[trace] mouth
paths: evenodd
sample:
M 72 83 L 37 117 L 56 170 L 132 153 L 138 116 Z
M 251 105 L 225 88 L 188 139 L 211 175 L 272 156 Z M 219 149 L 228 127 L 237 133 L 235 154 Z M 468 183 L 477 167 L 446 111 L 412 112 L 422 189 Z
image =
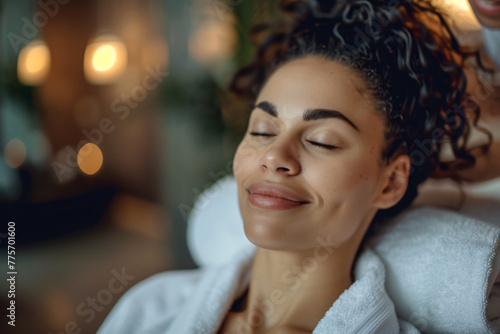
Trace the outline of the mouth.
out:
M 500 1 L 498 0 L 473 0 L 474 3 L 477 11 L 486 16 L 495 16 L 500 14 Z
M 260 209 L 273 210 L 288 210 L 309 203 L 304 197 L 297 192 L 289 188 L 280 185 L 263 182 L 259 182 L 251 185 L 247 190 L 250 204 Z

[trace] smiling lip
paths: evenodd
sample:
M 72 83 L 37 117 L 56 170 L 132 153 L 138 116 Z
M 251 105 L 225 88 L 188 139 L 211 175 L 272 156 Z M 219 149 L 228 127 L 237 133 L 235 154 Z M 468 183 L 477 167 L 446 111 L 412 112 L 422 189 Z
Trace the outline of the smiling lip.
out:
M 500 14 L 500 1 L 491 1 L 477 0 L 473 0 L 475 4 L 477 10 L 483 14 L 483 15 L 490 16 L 495 16 L 499 14 Z
M 273 210 L 286 210 L 294 208 L 309 202 L 298 193 L 286 187 L 275 184 L 271 184 L 264 182 L 259 182 L 251 185 L 247 190 L 249 193 L 249 202 L 254 206 L 262 209 Z

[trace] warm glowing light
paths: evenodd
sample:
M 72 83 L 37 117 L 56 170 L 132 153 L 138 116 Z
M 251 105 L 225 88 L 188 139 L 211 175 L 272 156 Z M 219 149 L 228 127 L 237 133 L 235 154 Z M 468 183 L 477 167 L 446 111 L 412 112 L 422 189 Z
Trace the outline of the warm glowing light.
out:
M 114 83 L 123 73 L 127 64 L 127 51 L 125 45 L 116 36 L 110 35 L 103 35 L 98 38 L 87 46 L 84 58 L 84 72 L 86 78 L 90 83 L 100 85 Z
M 116 63 L 117 57 L 117 53 L 115 48 L 111 45 L 103 45 L 98 48 L 95 52 L 93 56 L 92 63 L 94 68 L 98 71 L 106 71 L 111 69 Z
M 31 51 L 28 55 L 26 61 L 26 68 L 28 72 L 34 73 L 38 72 L 42 70 L 46 64 L 46 53 L 47 51 L 45 47 L 38 47 L 31 50 Z
M 78 155 L 77 162 L 78 160 L 78 165 L 81 171 L 88 175 L 94 175 L 99 171 L 102 166 L 103 162 L 103 156 L 101 151 L 99 147 L 92 143 L 87 143 L 79 150 Z
M 17 68 L 19 81 L 26 85 L 35 86 L 41 84 L 46 78 L 50 69 L 50 52 L 47 46 L 41 41 L 33 41 L 25 46 L 20 52 L 18 59 L 18 66 Z
M 17 168 L 23 164 L 26 158 L 26 148 L 23 142 L 19 140 L 14 138 L 7 143 L 4 149 L 4 158 L 6 162 L 9 166 L 13 168 Z
M 191 54 L 198 62 L 208 64 L 227 59 L 233 55 L 236 49 L 237 43 L 237 34 L 233 25 L 227 22 L 214 21 L 208 21 L 200 25 L 190 38 L 189 43 L 189 49 Z

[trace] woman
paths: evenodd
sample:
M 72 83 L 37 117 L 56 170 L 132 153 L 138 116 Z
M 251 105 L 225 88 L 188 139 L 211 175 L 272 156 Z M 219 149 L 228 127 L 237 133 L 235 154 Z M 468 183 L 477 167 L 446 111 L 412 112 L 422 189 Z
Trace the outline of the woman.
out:
M 477 19 L 482 26 L 483 52 L 483 59 L 492 73 L 488 73 L 484 81 L 485 88 L 482 90 L 473 86 L 480 104 L 482 112 L 481 119 L 482 125 L 490 131 L 492 135 L 492 142 L 489 149 L 486 153 L 480 147 L 470 152 L 476 157 L 476 163 L 474 167 L 451 175 L 444 175 L 472 182 L 481 182 L 500 177 L 500 1 L 469 0 L 469 3 Z
M 257 247 L 256 254 L 241 254 L 225 266 L 157 275 L 131 290 L 117 305 L 101 328 L 100 333 L 379 333 L 418 332 L 411 324 L 397 319 L 393 305 L 384 289 L 384 268 L 377 256 L 363 245 L 363 239 L 371 225 L 406 208 L 417 194 L 417 187 L 438 166 L 438 157 L 443 141 L 450 143 L 456 159 L 453 166 L 472 165 L 473 159 L 464 149 L 469 128 L 466 118 L 468 114 L 478 115 L 478 110 L 465 93 L 466 80 L 460 64 L 468 55 L 462 52 L 437 10 L 426 1 L 406 1 L 396 3 L 384 1 L 281 1 L 283 16 L 272 22 L 256 27 L 252 36 L 257 45 L 257 55 L 254 61 L 236 74 L 229 88 L 236 96 L 252 105 L 248 129 L 235 155 L 234 172 L 238 185 L 238 197 L 246 235 Z M 437 32 L 429 26 L 444 27 Z M 440 23 L 427 26 L 422 21 Z

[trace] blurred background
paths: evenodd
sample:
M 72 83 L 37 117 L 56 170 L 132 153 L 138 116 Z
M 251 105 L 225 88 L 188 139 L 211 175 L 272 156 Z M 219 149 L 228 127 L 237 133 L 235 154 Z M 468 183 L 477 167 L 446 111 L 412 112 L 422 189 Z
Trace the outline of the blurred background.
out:
M 276 0 L 199 0 L 185 1 L 163 0 L 2 0 L 0 6 L 0 227 L 1 268 L 7 272 L 7 222 L 14 221 L 16 231 L 16 328 L 8 326 L 4 314 L 0 323 L 0 333 L 94 333 L 118 298 L 129 288 L 143 279 L 161 271 L 196 267 L 187 249 L 185 238 L 187 218 L 197 196 L 218 179 L 232 173 L 232 157 L 245 128 L 246 119 L 236 106 L 222 105 L 223 90 L 232 72 L 252 58 L 253 51 L 247 37 L 250 24 L 268 20 L 276 11 Z M 480 29 L 465 1 L 435 1 L 450 10 L 469 37 Z M 8 283 L 2 279 L 0 297 L 2 308 L 7 306 Z

